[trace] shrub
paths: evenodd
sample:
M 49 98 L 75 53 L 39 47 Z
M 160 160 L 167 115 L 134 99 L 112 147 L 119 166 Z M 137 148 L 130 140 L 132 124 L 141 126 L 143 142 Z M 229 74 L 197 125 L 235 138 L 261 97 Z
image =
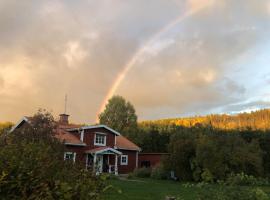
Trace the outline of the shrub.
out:
M 0 199 L 7 200 L 19 200 L 54 199 L 72 200 L 78 199 L 82 200 L 91 199 L 95 200 L 99 199 L 100 195 L 106 187 L 103 181 L 104 177 L 96 177 L 89 172 L 82 169 L 78 162 L 75 166 L 72 161 L 63 161 L 64 145 L 53 137 L 53 121 L 49 116 L 39 113 L 33 120 L 30 126 L 11 133 L 0 139 Z
M 228 185 L 241 186 L 256 186 L 269 185 L 269 183 L 267 179 L 259 178 L 257 178 L 251 175 L 247 175 L 242 172 L 243 173 L 237 174 L 232 174 L 227 178 L 225 183 Z
M 208 183 L 212 183 L 214 180 L 214 178 L 212 174 L 208 169 L 204 169 L 202 174 L 201 175 L 202 181 Z
M 270 199 L 267 194 L 263 191 L 261 189 L 257 188 L 250 190 L 251 189 L 246 187 L 232 186 L 227 186 L 217 187 L 209 186 L 205 186 L 200 192 L 198 196 L 198 200 L 270 200 Z
M 164 169 L 163 165 L 159 165 L 155 167 L 152 169 L 151 176 L 151 178 L 156 179 L 168 179 L 169 175 L 169 172 Z
M 151 168 L 139 168 L 134 170 L 133 175 L 134 177 L 145 178 L 149 178 L 151 175 Z

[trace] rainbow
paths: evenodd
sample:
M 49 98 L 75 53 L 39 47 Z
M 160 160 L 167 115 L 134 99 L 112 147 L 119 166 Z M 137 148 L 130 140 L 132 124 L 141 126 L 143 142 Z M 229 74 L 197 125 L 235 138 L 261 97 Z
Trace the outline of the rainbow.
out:
M 142 47 L 138 49 L 132 57 L 126 64 L 123 68 L 123 69 L 119 74 L 113 83 L 111 87 L 103 100 L 101 105 L 97 114 L 96 122 L 98 122 L 98 115 L 104 110 L 109 99 L 112 98 L 115 93 L 122 82 L 125 78 L 129 71 L 134 67 L 136 63 L 139 59 L 146 51 L 146 49 L 150 46 L 164 34 L 174 27 L 179 23 L 183 21 L 187 18 L 197 13 L 205 8 L 209 6 L 209 4 L 205 4 L 200 6 L 196 6 L 196 8 L 192 8 L 189 10 L 184 14 L 178 17 L 164 27 L 150 38 Z

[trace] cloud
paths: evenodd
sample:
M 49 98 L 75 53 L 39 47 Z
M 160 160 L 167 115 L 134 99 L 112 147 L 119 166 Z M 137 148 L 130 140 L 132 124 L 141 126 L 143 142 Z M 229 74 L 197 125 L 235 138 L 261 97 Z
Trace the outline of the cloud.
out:
M 270 107 L 270 103 L 269 101 L 255 100 L 249 100 L 245 101 L 234 104 L 229 105 L 222 108 L 222 112 L 233 114 L 237 113 L 250 112 L 255 111 L 261 109 L 268 108 Z
M 4 77 L 0 76 L 0 92 L 3 88 L 5 83 L 3 78 Z
M 80 45 L 77 41 L 70 41 L 72 42 L 68 42 L 66 46 L 68 46 L 65 48 L 67 48 L 63 55 L 65 58 L 67 62 L 68 67 L 72 68 L 76 68 L 75 69 L 79 66 L 81 61 L 86 58 L 87 54 L 87 52 L 82 49 Z
M 136 51 L 140 47 L 161 29 L 190 9 L 195 11 L 206 5 L 208 6 L 169 30 L 146 49 L 142 62 L 138 62 L 127 76 L 117 92 L 125 97 L 134 104 L 139 114 L 139 119 L 150 119 L 154 118 L 208 113 L 224 106 L 243 101 L 251 92 L 251 82 L 256 82 L 255 75 L 245 84 L 240 81 L 250 66 L 241 69 L 240 73 L 235 72 L 236 60 L 248 51 L 266 43 L 270 31 L 268 1 L 238 0 L 224 0 L 216 1 L 190 0 L 186 1 L 178 0 L 165 1 L 161 0 L 137 1 L 107 0 L 71 1 L 49 0 L 24 0 L 20 1 L 10 0 L 2 0 L 0 4 L 0 104 L 0 120 L 10 120 L 15 121 L 24 115 L 30 115 L 40 107 L 50 109 L 56 115 L 64 111 L 64 95 L 68 93 L 68 111 L 71 115 L 73 121 L 89 123 L 93 122 L 102 101 L 118 74 L 122 71 L 124 66 Z M 252 63 L 251 57 L 245 57 L 246 63 Z M 257 58 L 255 50 L 253 56 Z
M 196 12 L 197 10 L 201 10 L 202 8 L 209 7 L 213 6 L 216 2 L 216 0 L 189 0 L 187 1 L 188 5 L 188 10 L 189 8 L 192 12 Z

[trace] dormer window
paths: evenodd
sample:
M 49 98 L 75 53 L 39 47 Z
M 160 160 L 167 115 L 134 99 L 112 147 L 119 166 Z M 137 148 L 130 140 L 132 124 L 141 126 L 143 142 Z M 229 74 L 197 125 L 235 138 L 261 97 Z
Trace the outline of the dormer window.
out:
M 99 146 L 106 146 L 106 135 L 101 133 L 96 133 L 95 136 L 95 140 L 94 145 Z

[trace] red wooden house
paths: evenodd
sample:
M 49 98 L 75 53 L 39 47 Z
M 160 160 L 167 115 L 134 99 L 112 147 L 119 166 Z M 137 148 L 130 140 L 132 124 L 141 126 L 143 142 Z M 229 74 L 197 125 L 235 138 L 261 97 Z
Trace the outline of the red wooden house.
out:
M 76 163 L 77 162 L 84 162 L 87 169 L 94 170 L 97 174 L 105 172 L 110 173 L 121 174 L 125 174 L 131 172 L 138 167 L 138 154 L 141 150 L 138 146 L 126 138 L 116 131 L 104 125 L 87 126 L 83 126 L 71 124 L 70 125 L 68 119 L 69 115 L 61 114 L 59 122 L 57 122 L 57 127 L 55 131 L 56 133 L 56 137 L 60 140 L 65 144 L 67 150 L 63 156 L 65 160 L 72 160 Z M 31 124 L 31 118 L 25 117 L 17 124 L 13 127 L 11 131 L 21 127 L 26 123 Z

